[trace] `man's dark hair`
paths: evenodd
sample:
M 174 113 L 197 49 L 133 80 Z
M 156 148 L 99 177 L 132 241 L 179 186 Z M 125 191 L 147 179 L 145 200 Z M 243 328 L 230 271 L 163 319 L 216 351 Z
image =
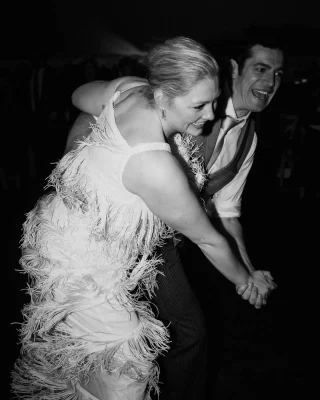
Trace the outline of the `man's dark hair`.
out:
M 217 58 L 220 68 L 219 81 L 220 79 L 220 87 L 224 87 L 227 82 L 230 90 L 232 87 L 232 75 L 233 69 L 230 60 L 232 59 L 236 61 L 238 65 L 238 71 L 241 76 L 245 63 L 252 55 L 252 50 L 254 46 L 260 45 L 267 48 L 276 49 L 282 51 L 284 58 L 286 53 L 289 53 L 285 40 L 281 34 L 281 32 L 271 32 L 268 30 L 267 32 L 262 29 L 251 28 L 244 32 L 240 38 L 235 38 L 229 39 L 223 43 L 222 52 Z M 217 54 L 214 48 L 213 49 L 213 54 Z
M 238 72 L 240 76 L 241 75 L 246 61 L 247 60 L 251 57 L 252 57 L 252 51 L 254 46 L 260 45 L 267 48 L 280 50 L 283 54 L 285 52 L 284 51 L 283 47 L 279 45 L 279 43 L 268 41 L 257 40 L 253 40 L 253 41 L 247 44 L 238 47 L 237 51 L 235 51 L 233 56 L 230 57 L 230 59 L 234 59 L 237 62 L 238 66 Z
M 274 49 L 279 49 L 285 56 L 286 50 L 286 46 L 284 41 L 281 36 L 281 32 L 266 32 L 262 29 L 251 28 L 246 31 L 241 39 L 231 47 L 228 57 L 229 59 L 233 59 L 237 62 L 238 66 L 238 71 L 241 76 L 246 60 L 252 56 L 252 50 L 254 46 L 260 45 L 267 48 Z

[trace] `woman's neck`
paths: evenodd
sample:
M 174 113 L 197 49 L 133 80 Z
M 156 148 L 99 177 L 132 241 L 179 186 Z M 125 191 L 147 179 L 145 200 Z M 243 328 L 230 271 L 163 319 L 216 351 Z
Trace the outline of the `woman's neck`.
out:
M 170 126 L 166 118 L 166 117 L 163 116 L 163 112 L 159 107 L 155 106 L 155 110 L 156 112 L 161 125 L 164 137 L 168 140 L 174 136 L 177 132 Z

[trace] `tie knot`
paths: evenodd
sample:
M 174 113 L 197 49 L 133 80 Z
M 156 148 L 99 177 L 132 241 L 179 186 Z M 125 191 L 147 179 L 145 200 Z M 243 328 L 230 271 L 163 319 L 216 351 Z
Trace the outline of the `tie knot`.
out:
M 225 120 L 223 122 L 223 128 L 225 132 L 226 132 L 231 129 L 239 123 L 240 121 L 230 116 L 226 116 Z

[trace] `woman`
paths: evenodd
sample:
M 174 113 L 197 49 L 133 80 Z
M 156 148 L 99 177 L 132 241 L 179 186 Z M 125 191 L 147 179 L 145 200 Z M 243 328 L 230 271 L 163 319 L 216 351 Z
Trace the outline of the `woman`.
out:
M 28 216 L 24 229 L 22 265 L 34 280 L 30 289 L 31 303 L 23 309 L 26 321 L 22 329 L 23 355 L 17 363 L 13 386 L 17 394 L 31 399 L 148 399 L 151 388 L 157 389 L 157 369 L 155 361 L 159 353 L 168 349 L 169 340 L 166 328 L 155 319 L 149 303 L 141 300 L 143 292 L 153 293 L 158 264 L 162 261 L 154 255 L 154 248 L 176 232 L 180 232 L 196 243 L 216 268 L 239 288 L 239 293 L 259 308 L 272 287 L 260 271 L 249 274 L 233 254 L 226 241 L 213 228 L 176 158 L 172 156 L 167 141 L 178 132 L 184 132 L 175 139 L 181 155 L 194 173 L 199 187 L 204 181 L 201 166 L 192 156 L 189 137 L 199 135 L 205 122 L 213 118 L 213 108 L 219 93 L 217 64 L 210 54 L 199 44 L 187 38 L 171 39 L 149 53 L 149 80 L 127 77 L 108 82 L 93 82 L 78 88 L 73 95 L 73 103 L 82 110 L 98 117 L 91 134 L 79 147 L 62 158 L 49 178 L 49 185 L 55 188 L 54 192 L 42 198 Z

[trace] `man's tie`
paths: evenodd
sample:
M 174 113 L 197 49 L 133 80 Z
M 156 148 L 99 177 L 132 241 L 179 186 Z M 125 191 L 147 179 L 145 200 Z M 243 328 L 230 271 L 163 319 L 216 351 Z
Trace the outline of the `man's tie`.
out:
M 218 141 L 213 152 L 206 169 L 208 172 L 210 169 L 217 159 L 222 149 L 227 132 L 239 123 L 242 121 L 238 120 L 237 120 L 229 116 L 226 116 L 222 123 L 222 125 L 221 129 L 223 130 L 223 134 L 222 137 Z

